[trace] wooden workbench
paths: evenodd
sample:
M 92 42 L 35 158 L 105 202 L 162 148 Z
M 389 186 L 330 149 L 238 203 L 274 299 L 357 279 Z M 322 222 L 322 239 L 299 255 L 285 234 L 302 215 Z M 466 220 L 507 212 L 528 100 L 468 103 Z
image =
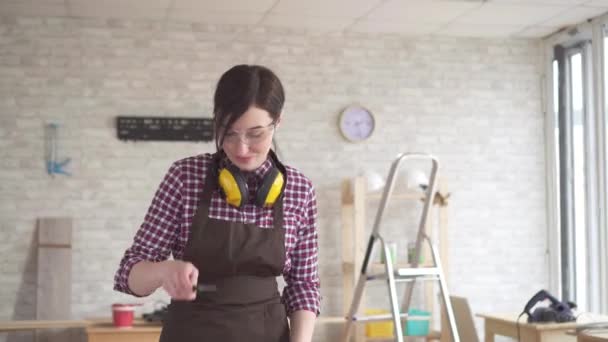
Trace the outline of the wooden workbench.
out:
M 84 329 L 87 336 L 88 342 L 158 342 L 162 327 L 160 323 L 148 323 L 141 319 L 135 319 L 132 327 L 126 328 L 118 328 L 114 327 L 110 318 L 102 318 L 100 319 L 74 320 L 52 321 L 46 320 L 0 321 L 0 332 L 31 331 L 42 329 Z M 316 324 L 340 324 L 346 320 L 342 317 L 319 317 Z
M 569 331 L 574 330 L 582 324 L 596 322 L 608 322 L 608 317 L 599 315 L 590 317 L 583 322 L 551 323 L 527 323 L 526 316 L 521 317 L 518 323 L 517 318 L 518 314 L 478 314 L 478 316 L 484 319 L 485 325 L 485 342 L 494 342 L 496 335 L 511 337 L 517 339 L 518 337 L 521 342 L 576 342 L 576 337 L 566 333 Z M 587 340 L 594 342 L 596 340 Z
M 606 330 L 599 330 L 597 331 L 592 330 L 588 331 L 584 331 L 579 333 L 577 338 L 577 342 L 608 342 L 608 331 Z
M 158 342 L 162 326 L 160 323 L 148 323 L 140 319 L 136 319 L 132 327 L 124 328 L 118 328 L 114 327 L 110 319 L 104 319 L 74 320 L 59 320 L 55 321 L 49 320 L 32 320 L 10 321 L 0 321 L 0 332 L 33 331 L 44 329 L 84 329 L 86 333 L 88 342 Z
M 15 321 L 0 321 L 0 332 L 27 331 L 37 330 L 42 329 L 61 329 L 80 328 L 84 328 L 91 324 L 91 321 L 85 320 L 19 320 Z
M 122 328 L 115 328 L 111 322 L 92 324 L 86 327 L 87 341 L 90 342 L 157 342 L 159 339 L 162 327 L 160 323 L 148 323 L 141 321 L 136 321 L 132 327 Z

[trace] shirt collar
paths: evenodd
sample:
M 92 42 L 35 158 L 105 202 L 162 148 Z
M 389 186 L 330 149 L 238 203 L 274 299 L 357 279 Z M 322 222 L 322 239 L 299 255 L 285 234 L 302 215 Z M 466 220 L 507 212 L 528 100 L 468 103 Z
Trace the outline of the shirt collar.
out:
M 258 168 L 251 172 L 257 180 L 262 180 L 267 173 L 271 168 L 272 167 L 272 163 L 271 158 L 267 157 L 266 159 Z
M 261 181 L 269 170 L 271 169 L 273 164 L 269 155 L 266 159 L 259 167 L 252 171 L 244 171 L 242 172 L 244 176 L 247 180 L 252 180 L 252 178 L 257 181 Z M 222 159 L 220 163 L 220 167 L 225 167 L 228 165 L 234 165 L 226 155 L 224 154 Z

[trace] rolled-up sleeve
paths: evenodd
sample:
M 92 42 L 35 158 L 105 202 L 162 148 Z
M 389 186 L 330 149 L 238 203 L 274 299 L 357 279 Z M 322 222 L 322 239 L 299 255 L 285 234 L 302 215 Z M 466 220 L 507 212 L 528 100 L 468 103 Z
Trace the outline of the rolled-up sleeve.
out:
M 302 310 L 307 310 L 313 312 L 318 315 L 320 311 L 320 285 L 318 273 L 318 245 L 317 222 L 317 208 L 315 192 L 311 185 L 307 198 L 303 217 L 298 227 L 296 245 L 290 256 L 291 260 L 291 268 L 284 277 L 286 284 L 283 295 L 288 315 L 295 311 Z
M 180 179 L 180 169 L 175 163 L 168 171 L 157 190 L 141 226 L 135 235 L 132 245 L 126 250 L 114 278 L 114 290 L 137 296 L 129 287 L 128 278 L 132 267 L 139 262 L 144 261 L 156 262 L 168 260 L 178 235 L 179 221 L 183 209 L 182 198 L 182 191 L 183 185 Z

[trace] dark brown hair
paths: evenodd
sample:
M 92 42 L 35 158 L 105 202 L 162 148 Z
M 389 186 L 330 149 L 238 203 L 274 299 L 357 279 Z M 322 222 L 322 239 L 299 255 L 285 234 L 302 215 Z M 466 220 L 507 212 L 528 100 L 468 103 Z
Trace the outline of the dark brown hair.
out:
M 216 147 L 219 152 L 221 148 L 226 130 L 252 106 L 265 110 L 269 113 L 274 122 L 279 119 L 285 99 L 283 87 L 278 77 L 269 69 L 265 67 L 257 65 L 237 65 L 228 70 L 222 75 L 217 84 L 214 97 L 214 127 Z

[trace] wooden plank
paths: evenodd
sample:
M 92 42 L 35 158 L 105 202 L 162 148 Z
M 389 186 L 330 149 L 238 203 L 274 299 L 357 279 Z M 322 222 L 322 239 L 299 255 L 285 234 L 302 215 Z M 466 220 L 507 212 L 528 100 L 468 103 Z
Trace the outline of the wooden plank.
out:
M 439 204 L 437 207 L 439 218 L 438 217 L 439 237 L 439 254 L 441 259 L 442 267 L 444 271 L 444 278 L 449 287 L 449 272 L 448 255 L 449 239 L 447 225 L 448 227 L 448 216 L 449 214 L 447 204 L 447 199 L 443 204 Z M 439 180 L 438 188 L 439 193 L 446 197 L 447 191 L 447 181 L 442 177 L 437 179 Z
M 604 330 L 597 331 L 591 330 L 587 331 L 584 331 L 580 333 L 579 333 L 578 337 L 577 342 L 608 342 L 608 331 Z
M 46 247 L 40 247 L 38 250 L 38 273 L 37 302 L 36 318 L 43 320 L 65 320 L 71 318 L 71 271 L 72 253 L 71 249 Z
M 515 338 L 519 336 L 520 342 L 575 342 L 575 337 L 567 334 L 569 330 L 575 329 L 578 323 L 574 322 L 570 323 L 543 323 L 541 324 L 527 323 L 522 319 L 523 322 L 517 323 L 517 315 L 498 315 L 478 314 L 477 316 L 484 318 L 485 322 L 485 341 L 490 342 L 494 341 L 496 335 L 505 336 Z
M 38 240 L 37 267 L 36 318 L 40 320 L 67 320 L 71 318 L 71 286 L 72 252 L 71 248 L 72 238 L 72 220 L 68 218 L 39 218 L 38 223 Z M 36 342 L 53 342 L 68 341 L 72 339 L 74 332 L 66 329 L 60 330 L 52 330 L 36 331 Z
M 438 229 L 439 253 L 445 281 L 449 289 L 449 275 L 448 252 L 448 242 L 449 238 L 448 233 L 448 215 L 447 198 L 446 201 L 440 202 L 435 201 L 435 207 L 438 212 Z M 449 321 L 447 318 L 447 314 L 445 304 L 441 303 L 440 311 L 441 313 L 441 342 L 452 342 L 452 336 Z M 447 183 L 445 177 L 442 175 L 438 175 L 438 193 L 435 197 L 447 194 Z M 460 325 L 457 323 L 457 329 L 460 329 Z M 472 340 L 470 342 L 479 341 L 478 337 L 477 340 Z M 467 340 L 461 338 L 461 341 L 467 341 Z M 462 337 L 462 333 L 459 330 L 459 332 Z M 453 310 L 457 310 L 454 307 Z
M 72 218 L 40 218 L 38 221 L 38 245 L 43 246 L 48 245 L 52 246 L 71 247 L 72 241 Z
M 0 332 L 19 331 L 27 331 L 43 329 L 57 329 L 80 328 L 85 327 L 91 324 L 91 322 L 84 320 L 21 320 L 17 321 L 0 321 Z
M 365 177 L 356 177 L 354 181 L 353 193 L 354 205 L 354 229 L 353 242 L 355 254 L 354 267 L 354 281 L 355 287 L 360 275 L 359 271 L 361 270 L 367 246 L 365 236 L 366 212 L 366 201 L 367 185 Z M 358 324 L 354 326 L 354 341 L 357 342 L 365 341 L 365 326 Z M 365 299 L 366 293 L 365 289 L 361 294 L 359 309 L 357 315 L 361 316 L 364 315 L 364 309 L 366 306 Z
M 162 328 L 162 324 L 134 324 L 130 327 L 116 327 L 110 322 L 106 323 L 100 324 L 93 324 L 86 327 L 87 332 L 106 333 L 130 333 L 138 331 L 141 332 L 160 332 Z
M 367 183 L 364 177 L 355 177 L 352 181 L 347 179 L 342 184 L 341 213 L 342 240 L 343 242 L 342 251 L 343 267 L 343 311 L 345 317 L 347 315 L 353 300 L 355 289 L 361 269 L 366 246 L 365 233 L 365 216 Z M 353 328 L 353 341 L 357 342 L 365 340 L 365 326 L 356 324 Z M 357 315 L 362 315 L 365 304 L 365 290 L 361 297 L 359 308 Z
M 354 225 L 353 227 L 354 231 L 353 240 L 355 256 L 354 260 L 356 273 L 361 269 L 367 246 L 365 236 L 366 212 L 366 203 L 365 198 L 367 187 L 365 178 L 361 177 L 356 177 L 354 184 Z
M 475 342 L 479 342 L 479 340 L 475 326 L 472 313 L 468 301 L 465 297 L 451 296 L 450 298 L 454 313 L 456 323 L 460 339 L 460 341 Z M 445 331 L 448 336 L 450 335 L 450 329 L 446 321 Z
M 115 331 L 111 332 L 87 331 L 87 338 L 88 342 L 155 342 L 159 341 L 160 335 L 160 328 L 157 328 L 158 331 L 145 331 L 135 330 Z
M 437 285 L 435 281 L 426 281 L 421 284 L 423 288 L 424 298 L 424 305 L 427 310 L 432 313 L 435 307 L 435 300 L 434 300 L 436 293 L 435 289 Z M 424 230 L 428 236 L 431 237 L 431 241 L 433 241 L 434 231 L 434 225 L 433 218 L 436 208 L 431 201 Z M 420 252 L 422 256 L 422 261 L 426 263 L 432 263 L 433 258 L 431 249 L 429 245 L 425 240 L 422 243 Z M 432 315 L 432 319 L 429 323 L 431 327 L 435 326 L 435 321 L 439 315 Z M 419 257 L 417 267 L 422 267 L 420 263 L 421 261 Z
M 341 217 L 342 239 L 343 280 L 343 314 L 346 316 L 350 307 L 354 291 L 355 279 L 355 250 L 353 244 L 351 243 L 354 239 L 354 209 L 350 184 L 350 180 L 345 180 L 342 184 L 342 200 Z
M 118 328 L 113 326 L 111 322 L 103 322 L 99 321 L 92 324 L 86 328 L 87 338 L 88 342 L 158 342 L 162 328 L 162 324 L 155 323 L 143 322 L 136 319 L 132 327 L 126 328 Z
M 81 328 L 100 329 L 100 331 L 108 330 L 111 328 L 120 330 L 125 328 L 113 328 L 112 318 L 91 318 L 84 320 L 28 320 L 0 321 L 0 332 L 17 331 L 27 331 L 47 329 L 68 329 Z M 133 322 L 133 327 L 139 328 L 143 328 L 147 327 L 152 328 L 157 328 L 162 327 L 162 322 L 148 322 L 140 318 L 135 318 Z M 326 320 L 329 323 L 338 323 L 338 321 L 344 322 L 344 318 L 338 317 L 319 317 L 319 318 L 323 324 Z M 153 329 L 152 331 L 157 331 Z

